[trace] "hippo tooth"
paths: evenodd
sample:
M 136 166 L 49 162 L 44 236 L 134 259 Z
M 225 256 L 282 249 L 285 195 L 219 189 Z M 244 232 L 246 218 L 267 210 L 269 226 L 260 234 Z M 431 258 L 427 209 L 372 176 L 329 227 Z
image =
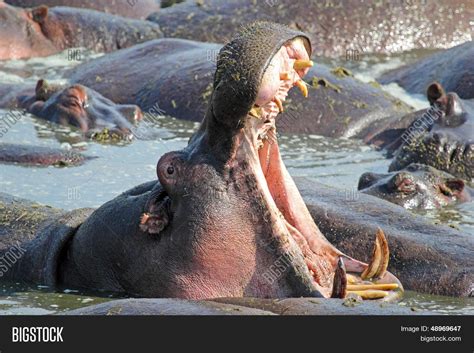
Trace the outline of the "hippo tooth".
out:
M 313 64 L 314 64 L 312 60 L 295 60 L 293 67 L 296 70 L 300 70 L 308 68 L 313 66 Z
M 260 107 L 255 107 L 255 106 L 250 110 L 249 115 L 252 117 L 259 119 L 261 119 L 262 113 L 262 111 Z
M 389 258 L 389 250 L 388 243 L 385 236 L 383 231 L 380 229 L 378 229 L 377 234 L 377 239 L 379 240 L 382 253 L 382 256 L 381 261 L 376 273 L 375 277 L 378 278 L 382 278 L 385 274 L 387 270 L 388 266 Z
M 283 105 L 281 100 L 279 98 L 275 96 L 273 99 L 273 103 L 274 101 L 275 103 L 276 104 L 278 108 L 280 113 L 284 111 Z
M 307 86 L 305 82 L 301 80 L 299 80 L 295 82 L 295 84 L 300 90 L 303 96 L 306 98 L 308 97 L 308 90 Z
M 399 287 L 397 283 L 384 283 L 382 284 L 351 284 L 347 285 L 347 290 L 350 291 L 354 291 L 373 290 L 393 290 L 398 288 Z
M 345 298 L 347 294 L 347 276 L 345 267 L 342 259 L 340 258 L 339 258 L 334 276 L 333 283 L 333 290 L 332 288 L 331 298 Z
M 382 253 L 380 241 L 378 235 L 375 242 L 371 260 L 370 261 L 370 262 L 366 268 L 361 274 L 361 278 L 364 279 L 369 279 L 374 277 L 377 273 L 381 263 L 382 257 Z
M 355 276 L 351 274 L 347 274 L 347 280 L 349 284 L 355 284 L 359 282 L 358 278 Z
M 284 80 L 284 81 L 289 79 L 290 77 L 290 76 L 289 72 L 283 72 L 281 73 L 280 74 L 280 80 Z
M 378 299 L 386 297 L 389 293 L 387 291 L 379 290 L 363 290 L 361 291 L 347 291 L 348 295 L 352 293 L 358 295 L 363 299 Z

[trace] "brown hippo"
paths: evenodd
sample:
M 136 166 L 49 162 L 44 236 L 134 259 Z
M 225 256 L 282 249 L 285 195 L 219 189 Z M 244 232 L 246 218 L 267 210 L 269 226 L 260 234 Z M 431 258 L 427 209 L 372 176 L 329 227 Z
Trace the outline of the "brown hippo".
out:
M 78 84 L 69 85 L 65 87 L 50 85 L 45 80 L 39 80 L 36 87 L 35 96 L 26 98 L 20 104 L 26 108 L 28 112 L 38 117 L 66 126 L 74 126 L 79 128 L 83 132 L 90 136 L 103 130 L 107 129 L 110 134 L 125 137 L 132 137 L 133 127 L 135 123 L 142 119 L 142 113 L 139 107 L 135 105 L 126 105 L 116 104 L 98 93 L 88 88 Z
M 404 132 L 401 137 L 403 143 L 396 153 L 388 171 L 396 171 L 402 169 L 412 163 L 419 163 L 429 165 L 435 168 L 449 173 L 455 176 L 471 182 L 474 176 L 474 100 L 461 100 L 456 93 L 445 93 L 443 87 L 438 83 L 433 83 L 428 87 L 427 94 L 431 107 Z
M 416 62 L 390 71 L 384 74 L 380 77 L 379 81 L 384 84 L 395 82 L 409 92 L 423 94 L 430 83 L 434 81 L 438 82 L 449 92 L 455 92 L 463 99 L 474 99 L 474 42 L 470 41 L 450 49 L 439 52 L 419 60 Z
M 31 9 L 16 8 L 0 1 L 0 60 L 16 59 L 43 56 L 47 56 L 69 48 L 83 47 L 99 52 L 108 52 L 127 47 L 151 39 L 158 38 L 162 36 L 159 26 L 150 22 L 128 19 L 91 10 L 62 7 L 49 8 L 42 6 Z
M 215 57 L 221 46 L 216 44 L 165 38 L 140 44 L 131 48 L 124 49 L 80 65 L 72 70 L 68 75 L 71 82 L 78 83 L 93 89 L 117 103 L 126 104 L 137 104 L 146 113 L 157 106 L 166 114 L 182 119 L 200 121 L 208 108 L 208 104 L 212 91 L 212 73 L 215 69 Z M 281 117 L 277 122 L 277 126 L 281 132 L 301 133 L 311 133 L 335 137 L 355 137 L 368 138 L 383 131 L 390 123 L 397 122 L 399 128 L 406 128 L 412 120 L 402 123 L 402 118 L 412 109 L 383 91 L 375 85 L 367 84 L 355 79 L 349 71 L 343 68 L 330 68 L 316 63 L 309 71 L 301 85 L 302 92 L 296 90 L 290 92 Z
M 90 9 L 131 18 L 144 19 L 153 12 L 159 11 L 160 7 L 160 0 L 78 0 L 6 0 L 6 2 L 14 6 L 23 7 L 34 7 L 42 5 L 46 5 L 50 7 L 57 6 L 65 6 L 77 8 Z
M 259 22 L 246 27 L 220 51 L 209 107 L 200 128 L 190 139 L 188 146 L 180 151 L 170 152 L 161 157 L 157 165 L 158 181 L 141 185 L 123 194 L 94 211 L 79 210 L 66 214 L 48 224 L 35 238 L 24 244 L 25 253 L 1 279 L 6 279 L 113 291 L 148 297 L 176 297 L 190 299 L 201 299 L 229 296 L 277 297 L 302 296 L 343 297 L 351 293 L 367 298 L 395 299 L 402 289 L 400 282 L 387 270 L 389 253 L 387 240 L 380 229 L 376 234 L 376 244 L 368 265 L 339 251 L 327 241 L 314 222 L 295 184 L 281 159 L 275 128 L 275 120 L 289 90 L 298 85 L 310 66 L 311 45 L 306 35 L 277 24 Z
M 149 19 L 159 24 L 166 37 L 176 37 L 209 42 L 224 43 L 239 26 L 253 20 L 271 20 L 308 32 L 315 46 L 315 54 L 331 57 L 351 55 L 356 49 L 361 53 L 382 53 L 391 54 L 419 48 L 448 48 L 472 39 L 472 26 L 470 22 L 473 18 L 474 2 L 467 0 L 416 0 L 412 1 L 386 0 L 366 2 L 358 0 L 333 0 L 325 1 L 303 0 L 268 0 L 264 1 L 244 0 L 205 0 L 201 1 L 189 0 L 149 16 Z
M 360 177 L 358 185 L 358 190 L 364 193 L 369 194 L 399 205 L 407 209 L 428 209 L 439 208 L 457 202 L 466 202 L 472 200 L 473 190 L 467 186 L 462 179 L 456 178 L 447 173 L 439 171 L 432 167 L 414 163 L 398 171 L 385 174 L 365 173 Z

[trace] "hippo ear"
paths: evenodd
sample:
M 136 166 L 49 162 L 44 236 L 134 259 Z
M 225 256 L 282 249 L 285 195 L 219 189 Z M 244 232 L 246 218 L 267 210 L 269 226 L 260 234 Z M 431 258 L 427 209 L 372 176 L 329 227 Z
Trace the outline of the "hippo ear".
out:
M 34 8 L 31 11 L 32 19 L 36 22 L 40 24 L 44 22 L 45 18 L 48 16 L 48 7 L 44 5 L 41 5 L 41 6 Z
M 50 85 L 46 80 L 42 79 L 39 79 L 37 83 L 35 90 L 36 97 L 35 97 L 37 101 L 46 101 L 55 93 L 61 88 L 59 85 Z
M 434 82 L 428 87 L 427 92 L 427 96 L 428 100 L 430 103 L 430 105 L 434 104 L 439 98 L 445 95 L 445 92 L 443 88 L 440 83 L 436 82 Z
M 453 179 L 455 178 L 451 179 L 447 179 L 444 185 L 442 185 L 441 190 L 445 195 L 450 196 L 455 196 L 460 195 L 463 191 L 465 187 L 465 184 L 463 180 L 459 179 Z

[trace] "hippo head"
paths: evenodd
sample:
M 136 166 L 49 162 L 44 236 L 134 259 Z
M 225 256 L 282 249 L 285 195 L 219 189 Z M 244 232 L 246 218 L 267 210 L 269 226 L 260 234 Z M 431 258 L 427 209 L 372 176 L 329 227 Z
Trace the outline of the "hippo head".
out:
M 66 125 L 78 127 L 84 132 L 90 135 L 94 132 L 107 128 L 110 133 L 114 133 L 120 136 L 130 136 L 132 131 L 133 123 L 141 119 L 142 115 L 140 108 L 134 105 L 122 105 L 116 104 L 95 91 L 79 84 L 75 84 L 67 87 L 50 86 L 45 80 L 39 80 L 36 87 L 36 94 L 29 107 L 28 111 L 33 114 L 39 117 L 62 125 Z
M 469 191 L 463 180 L 454 177 L 446 173 L 429 166 L 418 164 L 411 164 L 402 170 L 385 174 L 365 173 L 360 177 L 358 187 L 361 192 L 375 196 L 396 204 L 408 209 L 429 209 L 438 208 L 456 202 L 464 202 L 470 200 L 471 196 Z
M 405 142 L 398 151 L 388 171 L 399 170 L 412 163 L 420 163 L 432 166 L 466 180 L 471 181 L 474 176 L 474 102 L 460 99 L 456 93 L 445 93 L 441 85 L 435 82 L 428 87 L 427 96 L 431 106 L 427 111 L 408 128 L 402 137 Z
M 148 287 L 147 295 L 192 298 L 207 298 L 229 296 L 279 297 L 296 296 L 344 296 L 347 283 L 354 279 L 378 277 L 379 285 L 393 285 L 402 288 L 397 279 L 386 270 L 388 247 L 383 235 L 379 234 L 373 260 L 369 266 L 344 254 L 329 243 L 316 226 L 293 180 L 282 161 L 276 133 L 275 122 L 290 89 L 296 85 L 306 96 L 307 91 L 302 79 L 312 64 L 310 60 L 311 46 L 307 35 L 276 24 L 260 22 L 247 26 L 229 43 L 222 48 L 219 54 L 210 104 L 200 129 L 192 136 L 187 147 L 180 151 L 170 152 L 161 157 L 157 165 L 157 173 L 161 186 L 153 195 L 141 219 L 140 227 L 147 236 L 156 239 L 147 250 L 153 254 L 140 255 L 153 260 L 153 266 L 139 274 L 144 280 L 134 278 L 135 282 L 145 281 L 141 287 Z

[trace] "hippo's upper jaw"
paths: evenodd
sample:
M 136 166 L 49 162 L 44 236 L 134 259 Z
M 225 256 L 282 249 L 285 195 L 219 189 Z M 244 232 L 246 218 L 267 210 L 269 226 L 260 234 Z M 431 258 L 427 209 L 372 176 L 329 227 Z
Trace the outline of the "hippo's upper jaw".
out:
M 399 281 L 387 271 L 388 247 L 382 232 L 378 235 L 373 260 L 369 266 L 343 254 L 331 245 L 319 231 L 281 158 L 275 130 L 275 121 L 289 90 L 296 85 L 306 94 L 305 86 L 301 79 L 312 64 L 309 58 L 311 51 L 309 41 L 305 35 L 276 24 L 257 23 L 248 27 L 221 50 L 214 82 L 214 91 L 208 112 L 200 129 L 191 139 L 186 149 L 164 155 L 157 164 L 157 172 L 163 191 L 142 220 L 142 229 L 158 234 L 163 250 L 158 254 L 167 270 L 166 295 L 193 298 L 232 296 L 276 297 L 321 295 L 325 297 L 346 295 L 347 290 L 401 288 Z M 395 296 L 395 292 L 376 291 L 357 293 L 367 297 Z M 366 281 L 376 278 L 378 285 Z M 179 262 L 175 260 L 176 253 L 180 254 Z M 354 274 L 346 276 L 346 270 Z

